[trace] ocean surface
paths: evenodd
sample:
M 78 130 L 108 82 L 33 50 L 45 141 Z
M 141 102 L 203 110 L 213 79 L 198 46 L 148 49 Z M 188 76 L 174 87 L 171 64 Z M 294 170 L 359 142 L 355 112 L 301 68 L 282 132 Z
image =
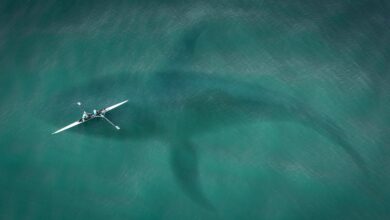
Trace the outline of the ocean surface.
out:
M 84 1 L 2 0 L 0 6 L 0 220 L 91 219 L 214 219 L 278 219 L 289 220 L 354 219 L 381 220 L 390 219 L 390 1 L 341 1 L 337 0 L 319 1 L 243 0 L 211 1 Z M 118 131 L 105 121 L 97 119 L 55 135 L 50 133 L 80 118 L 83 110 L 90 112 L 127 99 L 128 103 L 108 113 L 107 117 L 122 128 Z

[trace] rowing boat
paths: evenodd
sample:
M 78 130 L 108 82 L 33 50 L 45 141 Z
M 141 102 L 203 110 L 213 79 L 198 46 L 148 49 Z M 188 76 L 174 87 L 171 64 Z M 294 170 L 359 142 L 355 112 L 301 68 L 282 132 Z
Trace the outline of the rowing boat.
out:
M 93 113 L 88 113 L 84 111 L 82 118 L 52 133 L 52 134 L 56 134 L 76 126 L 84 123 L 90 120 L 97 118 L 102 118 L 104 119 L 118 130 L 120 129 L 120 127 L 111 122 L 105 115 L 108 112 L 128 102 L 128 100 L 126 100 L 111 106 L 98 110 L 99 111 L 94 110 Z M 78 101 L 78 105 L 81 105 L 80 101 L 79 103 Z

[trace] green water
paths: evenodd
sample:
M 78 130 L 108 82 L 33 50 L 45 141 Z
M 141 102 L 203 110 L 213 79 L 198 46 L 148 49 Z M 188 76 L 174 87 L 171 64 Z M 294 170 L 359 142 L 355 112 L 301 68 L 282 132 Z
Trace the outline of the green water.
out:
M 388 149 L 390 118 L 389 74 L 390 56 L 390 5 L 384 1 L 238 1 L 100 1 L 10 1 L 0 1 L 0 219 L 371 219 L 390 219 L 390 153 Z M 128 98 L 130 102 L 108 116 L 123 129 L 117 131 L 104 121 L 93 121 L 58 135 L 50 135 L 56 130 L 78 119 L 84 109 L 89 111 L 116 103 Z M 79 100 L 83 103 L 81 108 L 75 104 Z

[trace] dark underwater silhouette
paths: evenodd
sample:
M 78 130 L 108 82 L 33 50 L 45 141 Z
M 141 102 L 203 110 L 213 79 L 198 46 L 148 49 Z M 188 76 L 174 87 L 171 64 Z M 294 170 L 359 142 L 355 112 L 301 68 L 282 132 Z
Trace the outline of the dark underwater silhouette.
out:
M 75 132 L 85 135 L 94 135 L 108 138 L 145 140 L 149 138 L 158 138 L 171 146 L 171 154 L 170 163 L 178 184 L 182 189 L 192 200 L 206 208 L 214 209 L 212 204 L 204 194 L 199 179 L 199 172 L 198 168 L 199 158 L 195 143 L 190 139 L 195 135 L 215 129 L 219 129 L 239 123 L 240 124 L 255 120 L 278 121 L 289 121 L 300 124 L 315 131 L 343 149 L 362 172 L 368 174 L 368 169 L 362 157 L 350 144 L 343 130 L 328 117 L 315 111 L 296 98 L 263 88 L 258 85 L 199 72 L 181 70 L 181 65 L 190 61 L 198 38 L 207 24 L 200 23 L 185 33 L 178 44 L 177 53 L 160 71 L 148 74 L 126 73 L 111 77 L 95 79 L 81 87 L 72 88 L 54 95 L 52 99 L 59 100 L 67 113 L 75 110 L 65 107 L 80 100 L 96 108 L 104 107 L 125 99 L 130 99 L 126 105 L 106 115 L 121 127 L 120 132 L 103 123 L 98 126 L 99 120 L 92 121 L 68 131 Z M 51 111 L 45 118 L 50 122 L 61 128 L 63 121 L 58 121 L 58 114 Z M 57 106 L 59 102 L 49 102 Z

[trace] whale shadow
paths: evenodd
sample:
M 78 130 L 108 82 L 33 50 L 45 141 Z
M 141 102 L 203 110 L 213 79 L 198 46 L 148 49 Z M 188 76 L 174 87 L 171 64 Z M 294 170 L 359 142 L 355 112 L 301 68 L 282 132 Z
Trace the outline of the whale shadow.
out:
M 98 78 L 84 85 L 53 95 L 53 100 L 62 100 L 61 103 L 49 101 L 57 106 L 61 104 L 62 114 L 68 117 L 59 118 L 57 113 L 49 111 L 43 118 L 51 124 L 61 127 L 73 120 L 66 115 L 74 115 L 74 109 L 67 106 L 79 99 L 91 106 L 105 107 L 125 99 L 130 99 L 125 105 L 107 114 L 108 118 L 118 124 L 122 129 L 118 132 L 108 124 L 102 125 L 101 120 L 92 121 L 67 131 L 81 135 L 90 135 L 103 138 L 123 140 L 147 140 L 153 138 L 161 139 L 170 145 L 170 165 L 179 187 L 195 202 L 208 209 L 214 210 L 212 203 L 206 197 L 202 189 L 199 178 L 199 157 L 196 146 L 191 140 L 192 136 L 233 125 L 249 123 L 254 120 L 275 121 L 290 121 L 301 124 L 325 137 L 345 151 L 360 170 L 368 176 L 369 170 L 363 158 L 351 145 L 343 129 L 327 116 L 315 111 L 298 99 L 259 86 L 254 83 L 241 82 L 227 77 L 221 77 L 200 72 L 177 70 L 183 65 L 191 61 L 198 39 L 208 26 L 208 22 L 201 22 L 187 29 L 177 44 L 175 55 L 167 61 L 162 70 L 154 73 L 147 77 L 143 77 L 141 73 L 129 73 L 115 74 L 115 77 Z

